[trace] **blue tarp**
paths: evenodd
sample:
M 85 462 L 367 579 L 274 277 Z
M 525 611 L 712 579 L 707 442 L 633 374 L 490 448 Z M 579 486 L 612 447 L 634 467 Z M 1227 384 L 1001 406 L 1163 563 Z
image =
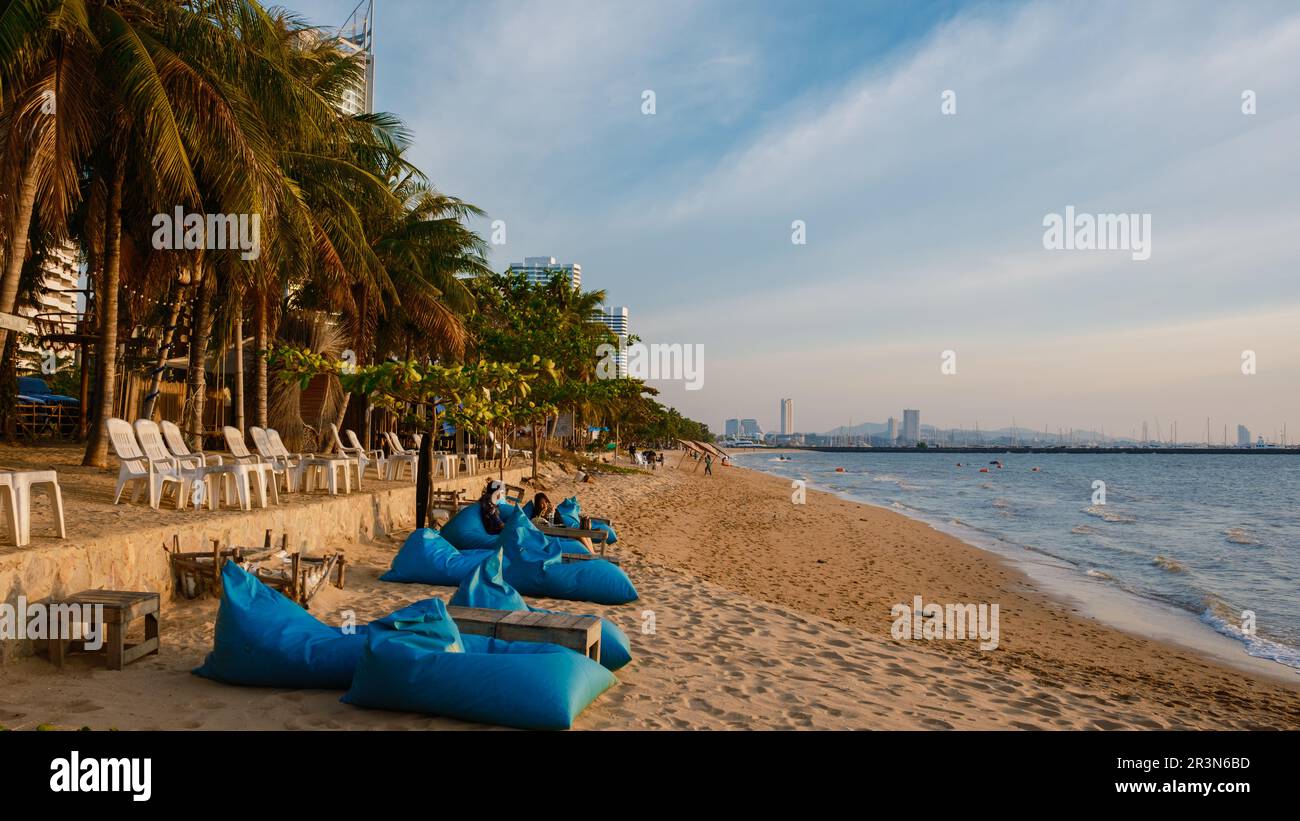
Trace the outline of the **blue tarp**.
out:
M 430 610 L 406 609 L 373 623 L 350 689 L 341 700 L 359 706 L 443 715 L 466 720 L 531 729 L 568 729 L 578 714 L 618 680 L 607 669 L 577 652 L 551 644 L 503 641 L 474 635 L 461 636 L 443 606 Z
M 450 605 L 514 611 L 524 610 L 550 613 L 557 612 L 529 606 L 520 594 L 502 578 L 502 557 L 499 551 L 475 568 L 461 583 L 449 601 Z M 600 663 L 609 670 L 617 670 L 631 661 L 630 643 L 627 636 L 614 622 L 601 618 L 601 644 Z

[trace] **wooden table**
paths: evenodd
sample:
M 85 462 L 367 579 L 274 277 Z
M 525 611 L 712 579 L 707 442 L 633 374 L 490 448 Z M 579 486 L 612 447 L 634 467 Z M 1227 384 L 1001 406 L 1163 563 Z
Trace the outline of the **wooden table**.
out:
M 147 592 L 100 590 L 83 591 L 61 600 L 51 599 L 48 603 L 51 608 L 61 605 L 80 605 L 82 624 L 88 623 L 96 605 L 103 606 L 103 647 L 98 650 L 106 655 L 108 669 L 121 670 L 128 664 L 142 657 L 159 652 L 159 593 Z M 69 647 L 76 641 L 84 651 L 85 640 L 52 636 L 49 640 L 49 659 L 61 669 Z M 144 618 L 145 638 L 143 642 L 129 646 L 125 644 L 125 631 L 138 618 Z
M 448 606 L 447 611 L 462 633 L 487 636 L 503 640 L 551 643 L 572 649 L 598 662 L 600 658 L 601 627 L 599 618 L 594 616 L 530 611 L 513 611 L 453 606 Z

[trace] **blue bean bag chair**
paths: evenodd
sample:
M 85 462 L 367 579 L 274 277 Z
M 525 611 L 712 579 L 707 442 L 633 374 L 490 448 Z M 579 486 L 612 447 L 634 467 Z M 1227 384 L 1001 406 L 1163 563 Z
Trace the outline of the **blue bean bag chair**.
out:
M 476 504 L 462 509 L 449 521 L 439 531 L 444 539 L 460 551 L 493 550 L 498 549 L 503 534 L 490 534 L 485 529 Z M 523 520 L 535 530 L 536 528 L 531 522 L 532 502 L 527 503 L 522 509 L 512 504 L 503 502 L 498 507 L 503 521 L 509 522 L 516 513 L 524 512 Z M 555 537 L 546 537 L 560 544 L 562 552 L 588 554 L 592 552 L 577 540 Z
M 620 567 L 602 559 L 566 563 L 562 561 L 562 547 L 554 540 L 550 540 L 528 522 L 520 509 L 507 522 L 500 542 L 504 557 L 503 579 L 524 595 L 593 602 L 604 604 L 622 604 L 637 600 L 638 595 L 631 581 Z
M 484 528 L 477 504 L 463 508 L 440 529 L 441 536 L 460 550 L 476 550 L 495 549 L 500 534 L 490 534 Z M 507 518 L 504 508 L 501 517 Z M 513 511 L 513 506 L 509 506 Z
M 390 569 L 380 577 L 381 581 L 404 583 L 419 583 L 452 586 L 458 585 L 478 564 L 496 553 L 496 549 L 476 549 L 458 550 L 437 531 L 430 528 L 423 528 L 412 532 L 393 559 Z
M 517 510 L 522 510 L 524 514 L 523 519 L 527 522 L 529 527 L 536 530 L 536 526 L 532 522 L 534 506 L 531 501 L 520 508 L 508 503 L 502 503 L 499 507 L 503 521 L 509 522 Z M 547 539 L 558 543 L 563 553 L 586 554 L 591 554 L 591 550 L 587 548 L 585 544 L 575 539 L 553 536 L 546 536 Z M 498 536 L 498 545 L 501 540 Z
M 407 608 L 371 624 L 351 687 L 341 700 L 357 706 L 426 713 L 479 722 L 531 729 L 568 729 L 581 711 L 617 681 L 607 669 L 578 653 L 552 644 L 502 641 L 476 635 L 461 635 L 439 599 L 436 604 L 432 609 Z
M 576 496 L 566 499 L 556 507 L 556 518 L 567 527 L 578 528 L 581 524 L 581 515 L 579 502 Z M 593 529 L 598 529 L 606 531 L 608 535 L 605 544 L 613 544 L 617 542 L 617 537 L 613 527 L 602 522 L 592 521 L 589 526 Z
M 502 556 L 499 552 L 477 566 L 461 583 L 449 601 L 450 605 L 513 611 L 556 612 L 528 605 L 519 593 L 502 578 Z M 613 622 L 602 618 L 600 663 L 611 671 L 619 669 L 631 661 L 630 645 L 627 635 Z
M 280 593 L 268 587 L 233 562 L 227 562 L 222 569 L 223 591 L 216 622 L 213 649 L 193 674 L 229 684 L 297 688 L 343 689 L 350 685 L 355 667 L 364 649 L 368 627 L 363 625 L 348 629 L 326 625 Z M 409 610 L 431 609 L 436 599 L 414 604 Z

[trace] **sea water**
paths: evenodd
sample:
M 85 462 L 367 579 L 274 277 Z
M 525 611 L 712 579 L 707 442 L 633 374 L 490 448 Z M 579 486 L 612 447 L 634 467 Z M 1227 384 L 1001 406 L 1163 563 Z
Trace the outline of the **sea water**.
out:
M 977 546 L 1018 560 L 1055 566 L 1077 592 L 1097 584 L 1183 611 L 1200 621 L 1192 630 L 1212 629 L 1241 643 L 1248 654 L 1300 669 L 1300 458 L 1286 455 L 915 453 L 827 453 L 800 451 L 788 454 L 789 462 L 762 450 L 737 454 L 740 465 L 807 482 L 807 486 L 904 513 Z

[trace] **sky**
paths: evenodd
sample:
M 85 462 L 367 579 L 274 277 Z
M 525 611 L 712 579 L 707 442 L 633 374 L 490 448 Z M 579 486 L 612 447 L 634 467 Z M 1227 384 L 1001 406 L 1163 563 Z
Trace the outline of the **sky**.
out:
M 584 288 L 606 290 L 609 303 L 629 306 L 631 330 L 647 343 L 703 345 L 703 387 L 687 391 L 683 380 L 655 381 L 663 400 L 720 431 L 725 417 L 755 417 L 766 430 L 777 428 L 780 397 L 794 398 L 796 429 L 812 432 L 921 410 L 922 423 L 945 427 L 1100 428 L 1115 436 L 1177 421 L 1182 439 L 1202 438 L 1208 416 L 1215 440 L 1241 423 L 1271 439 L 1288 421 L 1300 439 L 1300 22 L 1295 3 L 1142 2 L 692 2 L 376 0 L 376 107 L 402 116 L 415 135 L 411 156 L 439 188 L 474 203 L 505 224 L 505 243 L 491 248 L 494 268 L 537 255 L 582 264 Z M 1078 213 L 1150 215 L 1150 258 L 1136 260 L 1131 250 L 1045 249 L 1044 219 L 1069 207 Z M 314 24 L 342 24 L 356 0 L 290 0 L 287 6 Z M 1255 373 L 1242 373 L 1245 351 L 1254 352 Z

